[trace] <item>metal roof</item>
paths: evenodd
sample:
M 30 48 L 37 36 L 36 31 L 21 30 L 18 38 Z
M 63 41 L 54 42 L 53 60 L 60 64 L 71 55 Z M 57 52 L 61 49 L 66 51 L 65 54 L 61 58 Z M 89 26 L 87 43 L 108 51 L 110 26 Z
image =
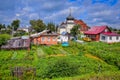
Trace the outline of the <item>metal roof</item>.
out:
M 93 27 L 84 33 L 87 34 L 98 34 L 104 31 L 107 27 L 108 26 L 95 26 Z
M 13 38 L 15 39 L 10 39 L 7 43 L 6 45 L 2 45 L 1 48 L 4 49 L 18 49 L 29 48 L 30 46 L 30 39 L 28 39 L 16 38 L 17 39 Z
M 109 36 L 120 36 L 120 34 L 115 33 L 111 32 L 105 32 L 101 34 L 103 34 Z

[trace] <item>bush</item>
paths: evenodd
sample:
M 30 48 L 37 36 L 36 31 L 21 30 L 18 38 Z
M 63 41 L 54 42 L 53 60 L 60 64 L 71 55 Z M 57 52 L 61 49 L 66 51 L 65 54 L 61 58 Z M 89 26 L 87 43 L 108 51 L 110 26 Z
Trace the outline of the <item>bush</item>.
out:
M 8 40 L 10 39 L 10 35 L 6 34 L 0 34 L 0 46 L 5 44 L 7 41 Z
M 79 65 L 78 64 L 74 64 L 65 59 L 59 59 L 59 60 L 55 62 L 56 63 L 51 65 L 47 68 L 44 78 L 49 78 L 60 77 L 73 76 L 78 74 L 79 72 Z

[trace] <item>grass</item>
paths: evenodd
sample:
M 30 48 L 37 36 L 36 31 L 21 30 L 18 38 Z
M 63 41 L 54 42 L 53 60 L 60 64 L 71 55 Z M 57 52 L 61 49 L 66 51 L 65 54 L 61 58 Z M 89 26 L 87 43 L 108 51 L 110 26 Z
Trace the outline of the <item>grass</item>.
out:
M 114 72 L 108 72 L 110 71 L 102 73 L 96 74 L 94 73 L 82 75 L 73 77 L 57 78 L 53 79 L 54 80 L 119 80 L 120 78 L 120 71 Z
M 91 54 L 85 54 L 86 57 L 94 59 L 99 61 L 104 62 L 104 61 L 96 56 L 95 56 Z
M 92 42 L 84 44 L 80 44 L 75 42 L 70 42 L 70 46 L 68 47 L 63 47 L 59 44 L 60 45 L 46 46 L 32 46 L 32 47 L 31 51 L 23 50 L 11 51 L 1 50 L 0 53 L 0 78 L 3 79 L 11 79 L 10 70 L 10 68 L 12 68 L 16 66 L 33 67 L 37 68 L 36 69 L 36 80 L 43 79 L 40 77 L 44 76 L 46 70 L 49 66 L 50 64 L 54 64 L 57 60 L 62 59 L 66 59 L 71 63 L 75 63 L 80 65 L 79 70 L 79 75 L 77 75 L 74 77 L 56 78 L 54 79 L 59 80 L 83 80 L 90 79 L 94 80 L 94 77 L 95 79 L 97 75 L 101 80 L 101 78 L 104 80 L 107 78 L 111 78 L 110 80 L 115 76 L 115 77 L 119 78 L 120 75 L 117 73 L 120 73 L 120 52 L 119 54 L 120 48 L 120 43 L 108 44 L 100 42 Z

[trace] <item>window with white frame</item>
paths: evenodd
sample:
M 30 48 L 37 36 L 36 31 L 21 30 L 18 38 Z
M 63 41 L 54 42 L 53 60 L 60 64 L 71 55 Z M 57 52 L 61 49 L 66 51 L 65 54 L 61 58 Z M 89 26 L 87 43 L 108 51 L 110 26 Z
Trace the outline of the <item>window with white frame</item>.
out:
M 102 36 L 101 39 L 104 40 L 105 40 L 105 36 Z

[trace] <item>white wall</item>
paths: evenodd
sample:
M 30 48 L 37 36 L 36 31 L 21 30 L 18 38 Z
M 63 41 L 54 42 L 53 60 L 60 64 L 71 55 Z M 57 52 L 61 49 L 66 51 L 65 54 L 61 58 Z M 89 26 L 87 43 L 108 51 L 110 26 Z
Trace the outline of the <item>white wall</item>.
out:
M 117 41 L 116 37 L 118 36 L 110 36 L 109 36 L 101 34 L 100 35 L 100 41 L 109 43 L 116 42 L 120 42 L 120 35 Z M 105 36 L 105 40 L 102 40 L 102 36 Z M 112 38 L 110 41 L 110 37 Z
M 108 40 L 107 41 L 108 43 L 115 42 L 120 42 L 120 35 L 118 40 L 115 38 L 118 36 L 111 36 L 112 38 L 112 40 L 110 40 L 110 36 L 108 36 Z
M 60 35 L 62 32 L 66 32 L 66 29 L 64 28 L 60 28 Z
M 69 34 L 72 28 L 73 28 L 74 24 L 67 24 L 67 25 L 66 29 Z

